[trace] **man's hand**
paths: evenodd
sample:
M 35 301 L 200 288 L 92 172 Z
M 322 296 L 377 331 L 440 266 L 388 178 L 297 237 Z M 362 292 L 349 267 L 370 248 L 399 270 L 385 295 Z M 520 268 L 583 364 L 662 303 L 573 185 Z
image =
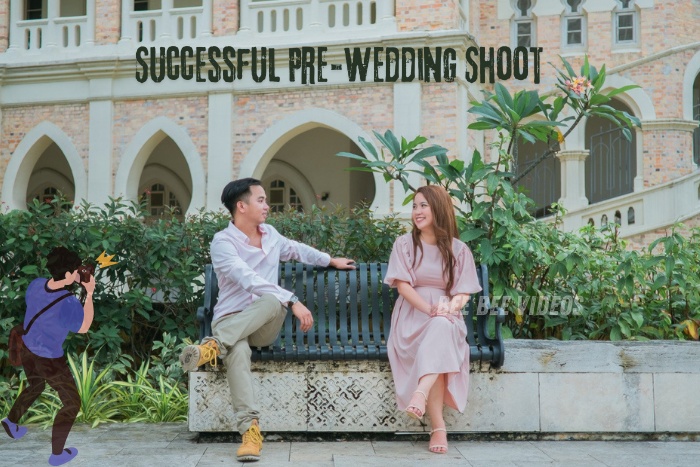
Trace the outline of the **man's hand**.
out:
M 314 320 L 310 311 L 304 304 L 300 302 L 296 302 L 291 308 L 292 312 L 299 320 L 300 329 L 304 332 L 306 332 L 312 328 Z
M 354 260 L 346 258 L 332 258 L 329 264 L 329 266 L 337 269 L 348 270 L 356 269 Z
M 91 274 L 89 282 L 81 282 L 81 285 L 85 288 L 88 295 L 92 296 L 93 293 L 95 288 L 95 276 Z

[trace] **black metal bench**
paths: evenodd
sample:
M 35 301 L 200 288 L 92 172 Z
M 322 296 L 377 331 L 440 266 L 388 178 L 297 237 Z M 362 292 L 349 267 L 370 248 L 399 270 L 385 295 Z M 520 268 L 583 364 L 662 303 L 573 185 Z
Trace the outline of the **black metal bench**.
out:
M 392 309 L 398 295 L 395 289 L 389 288 L 382 280 L 386 272 L 386 263 L 359 263 L 356 270 L 347 271 L 312 266 L 299 263 L 285 263 L 280 265 L 280 285 L 287 290 L 293 291 L 314 314 L 314 326 L 308 333 L 296 332 L 296 318 L 289 312 L 279 338 L 271 347 L 253 349 L 252 360 L 267 361 L 350 360 L 387 360 L 386 338 L 389 334 Z M 478 275 L 483 291 L 473 295 L 464 312 L 467 326 L 471 362 L 491 363 L 496 368 L 502 366 L 504 359 L 504 345 L 501 333 L 501 324 L 506 316 L 501 308 L 491 308 L 489 299 L 488 272 L 486 266 L 477 266 Z M 197 318 L 200 324 L 200 339 L 212 335 L 211 326 L 213 311 L 218 295 L 218 282 L 211 264 L 205 267 L 205 291 L 204 306 L 197 309 Z M 493 336 L 488 332 L 490 316 L 493 320 Z

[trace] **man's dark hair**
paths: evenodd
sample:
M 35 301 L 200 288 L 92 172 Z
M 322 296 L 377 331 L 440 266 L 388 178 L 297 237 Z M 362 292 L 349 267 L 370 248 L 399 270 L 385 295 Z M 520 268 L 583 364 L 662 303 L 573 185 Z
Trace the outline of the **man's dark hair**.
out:
M 65 279 L 66 272 L 74 272 L 82 264 L 80 257 L 74 252 L 64 247 L 56 247 L 47 255 L 47 267 L 54 280 L 59 281 Z
M 221 200 L 230 213 L 233 215 L 235 211 L 235 207 L 238 201 L 245 201 L 247 202 L 251 194 L 250 187 L 256 185 L 262 185 L 259 180 L 252 178 L 245 178 L 233 181 L 227 184 L 222 193 Z

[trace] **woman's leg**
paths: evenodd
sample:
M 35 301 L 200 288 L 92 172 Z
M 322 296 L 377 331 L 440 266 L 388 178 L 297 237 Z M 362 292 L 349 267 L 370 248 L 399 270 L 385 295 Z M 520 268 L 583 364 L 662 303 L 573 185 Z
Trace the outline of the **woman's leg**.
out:
M 430 451 L 438 453 L 443 453 L 447 451 L 447 438 L 445 428 L 445 424 L 443 416 L 444 400 L 445 384 L 446 374 L 439 374 L 429 393 L 427 403 L 427 412 L 431 421 L 431 434 Z M 434 430 L 441 429 L 438 431 Z
M 416 415 L 418 418 L 422 418 L 424 414 L 428 396 L 439 375 L 437 374 L 427 374 L 420 378 L 415 392 L 406 411 Z

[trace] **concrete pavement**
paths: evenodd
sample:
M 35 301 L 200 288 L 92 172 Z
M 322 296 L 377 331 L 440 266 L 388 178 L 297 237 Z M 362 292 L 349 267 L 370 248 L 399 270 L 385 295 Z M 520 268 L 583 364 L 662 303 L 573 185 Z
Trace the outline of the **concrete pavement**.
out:
M 700 454 L 700 442 L 679 441 L 451 441 L 447 455 L 436 455 L 427 451 L 428 436 L 393 437 L 400 440 L 385 441 L 368 439 L 356 441 L 281 441 L 279 436 L 271 434 L 265 443 L 262 460 L 248 465 L 266 466 L 343 467 L 432 466 L 454 465 L 471 466 L 586 466 L 681 466 L 696 465 Z M 107 424 L 93 428 L 83 425 L 75 426 L 71 433 L 67 444 L 79 449 L 79 455 L 65 466 L 126 467 L 202 467 L 240 465 L 234 460 L 237 443 L 223 442 L 188 432 L 186 424 Z M 0 431 L 0 466 L 47 466 L 50 453 L 51 431 L 30 426 L 30 431 L 22 440 L 12 440 Z

